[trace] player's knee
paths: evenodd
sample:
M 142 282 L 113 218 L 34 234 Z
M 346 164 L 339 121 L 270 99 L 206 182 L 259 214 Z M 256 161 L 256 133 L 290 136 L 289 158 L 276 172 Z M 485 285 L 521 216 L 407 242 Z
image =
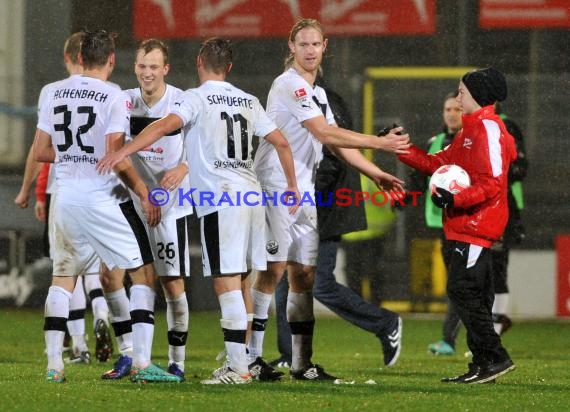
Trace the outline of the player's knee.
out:
M 134 270 L 129 270 L 128 272 L 133 284 L 145 285 L 153 289 L 155 284 L 156 279 L 156 275 L 152 264 L 146 264 Z
M 184 280 L 180 277 L 159 277 L 164 292 L 166 297 L 170 299 L 175 299 L 182 295 L 185 291 L 184 284 Z
M 298 292 L 312 291 L 314 283 L 314 267 L 310 266 L 302 265 L 297 265 L 294 270 L 289 273 L 289 281 L 291 286 L 291 290 Z
M 285 269 L 285 264 L 270 264 L 267 271 L 263 271 L 258 273 L 255 281 L 254 288 L 259 291 L 266 293 L 273 293 L 273 292 L 283 276 Z

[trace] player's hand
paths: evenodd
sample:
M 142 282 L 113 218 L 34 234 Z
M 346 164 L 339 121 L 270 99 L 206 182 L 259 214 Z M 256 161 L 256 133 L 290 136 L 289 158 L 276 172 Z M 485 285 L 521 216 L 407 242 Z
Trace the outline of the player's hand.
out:
M 383 136 L 379 137 L 380 145 L 379 149 L 384 151 L 393 153 L 398 154 L 407 154 L 410 146 L 410 139 L 408 134 L 401 134 L 404 128 L 400 127 L 395 127 L 390 130 L 389 133 Z
M 46 202 L 38 201 L 36 201 L 34 209 L 35 209 L 35 215 L 38 220 L 42 222 L 46 222 L 47 211 L 47 207 Z
M 150 227 L 156 227 L 160 223 L 161 217 L 161 210 L 160 206 L 153 205 L 149 200 L 149 192 L 146 192 L 145 196 L 140 196 L 141 205 L 143 210 L 146 221 Z
M 438 207 L 443 209 L 448 208 L 454 208 L 454 195 L 450 192 L 442 188 L 437 187 L 436 192 L 432 194 L 431 198 L 434 204 Z
M 29 194 L 24 191 L 20 191 L 17 195 L 14 200 L 14 203 L 21 208 L 24 209 L 28 207 L 29 198 Z
M 165 190 L 171 191 L 178 187 L 188 172 L 188 167 L 185 163 L 181 163 L 181 164 L 167 171 L 166 172 L 161 180 L 160 184 Z
M 375 176 L 374 176 L 373 180 L 377 187 L 381 190 L 389 192 L 396 196 L 405 196 L 404 181 L 388 173 L 381 171 Z
M 111 172 L 116 165 L 123 161 L 127 157 L 118 152 L 111 152 L 103 156 L 99 161 L 96 166 L 96 170 L 97 170 L 99 174 L 106 174 Z
M 299 204 L 301 200 L 301 196 L 299 191 L 297 187 L 287 187 L 284 193 L 288 193 L 285 197 L 284 201 L 285 199 L 286 204 L 290 205 L 289 208 L 289 214 L 294 215 L 299 208 Z

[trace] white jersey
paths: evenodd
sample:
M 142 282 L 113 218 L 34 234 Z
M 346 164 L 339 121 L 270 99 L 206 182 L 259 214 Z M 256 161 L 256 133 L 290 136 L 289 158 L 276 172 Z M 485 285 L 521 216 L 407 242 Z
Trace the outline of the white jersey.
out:
M 260 193 L 261 189 L 253 169 L 252 146 L 253 136 L 265 137 L 277 128 L 267 116 L 257 98 L 223 81 L 206 81 L 199 88 L 187 90 L 171 109 L 171 113 L 181 118 L 184 124 L 184 133 L 192 187 L 198 191 L 192 194 L 199 218 L 200 217 L 239 203 L 239 196 L 248 190 Z
M 186 159 L 182 134 L 180 129 L 162 138 L 148 147 L 131 156 L 132 161 L 138 173 L 149 189 L 160 187 L 160 183 L 166 171 L 177 166 Z M 171 107 L 177 99 L 182 94 L 182 90 L 167 84 L 165 93 L 157 103 L 150 107 L 146 104 L 142 97 L 140 87 L 124 91 L 130 96 L 132 104 L 130 123 L 130 137 L 134 139 L 149 124 L 167 115 Z M 191 189 L 188 174 L 181 182 L 179 186 L 172 191 L 169 201 L 161 207 L 163 219 L 167 213 L 173 213 L 173 217 L 179 217 L 188 215 L 192 213 L 192 206 L 190 202 L 179 202 L 179 188 L 185 192 Z M 140 202 L 136 196 L 132 196 L 140 210 Z
M 106 153 L 106 134 L 128 132 L 131 102 L 127 95 L 114 85 L 98 79 L 84 76 L 73 76 L 65 80 L 58 82 L 49 92 L 40 109 L 40 116 L 37 127 L 50 135 L 56 152 L 55 165 L 55 173 L 59 202 L 78 205 L 117 204 L 129 199 L 128 192 L 114 173 L 101 175 L 95 169 L 97 161 Z
M 292 68 L 290 68 L 274 80 L 268 96 L 267 107 L 267 114 L 275 123 L 290 144 L 293 155 L 298 187 L 301 192 L 314 190 L 316 170 L 322 157 L 322 144 L 302 125 L 303 121 L 320 116 L 324 114 L 328 124 L 334 124 L 334 117 L 328 103 L 325 90 L 318 86 L 313 87 Z M 266 141 L 262 141 L 256 154 L 255 163 L 255 170 L 264 189 L 273 190 L 282 190 L 286 185 L 286 180 L 284 172 L 279 162 L 275 148 Z

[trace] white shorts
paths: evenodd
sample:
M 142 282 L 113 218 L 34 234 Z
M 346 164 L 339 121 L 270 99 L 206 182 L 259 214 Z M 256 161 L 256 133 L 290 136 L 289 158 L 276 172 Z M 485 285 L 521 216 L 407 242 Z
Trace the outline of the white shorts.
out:
M 99 275 L 100 265 L 100 260 L 91 246 L 88 242 L 78 242 L 74 253 L 65 248 L 57 254 L 58 259 L 56 267 L 56 251 L 54 246 L 57 238 L 61 245 L 63 242 L 61 236 L 57 234 L 57 228 L 55 222 L 55 214 L 56 194 L 51 194 L 50 204 L 48 212 L 48 228 L 49 248 L 50 258 L 54 261 L 53 272 L 56 276 L 70 276 L 93 275 Z
M 248 206 L 231 206 L 200 218 L 200 225 L 202 248 L 202 260 L 204 276 L 221 275 L 232 275 L 246 273 L 253 268 L 257 270 L 266 270 L 264 205 Z
M 134 208 L 132 201 L 125 202 L 119 205 L 91 206 L 90 207 L 65 204 L 55 201 L 54 205 L 53 220 L 55 225 L 54 234 L 54 275 L 59 276 L 71 276 L 77 274 L 77 267 L 83 267 L 86 251 L 86 245 L 89 245 L 108 268 L 133 269 L 153 261 L 152 252 L 148 236 L 143 223 Z
M 154 265 L 158 276 L 190 276 L 190 258 L 189 247 L 188 224 L 189 215 L 178 218 L 174 217 L 166 217 L 154 228 L 147 227 L 154 257 Z
M 317 261 L 319 237 L 317 227 L 317 214 L 316 207 L 311 205 L 301 205 L 294 215 L 289 215 L 289 207 L 283 204 L 268 202 L 266 206 L 266 216 L 267 260 L 270 262 L 284 262 L 289 261 L 311 266 L 316 266 Z

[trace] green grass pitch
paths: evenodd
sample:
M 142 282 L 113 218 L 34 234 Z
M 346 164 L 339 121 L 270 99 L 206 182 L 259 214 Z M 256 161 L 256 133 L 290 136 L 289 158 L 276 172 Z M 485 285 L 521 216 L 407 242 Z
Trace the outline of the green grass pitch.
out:
M 375 337 L 337 318 L 317 318 L 313 360 L 324 366 L 328 372 L 356 382 L 351 385 L 336 385 L 325 383 L 292 382 L 288 378 L 279 383 L 258 383 L 240 386 L 203 386 L 198 381 L 207 377 L 218 365 L 214 358 L 222 348 L 222 337 L 217 313 L 191 313 L 186 365 L 187 381 L 181 384 L 134 384 L 129 381 L 102 381 L 99 376 L 113 364 L 67 365 L 66 370 L 67 382 L 63 384 L 45 383 L 44 378 L 46 363 L 42 327 L 44 314 L 35 310 L 0 309 L 0 410 L 5 411 L 237 411 L 321 411 L 565 411 L 570 410 L 570 324 L 566 321 L 517 321 L 503 340 L 517 366 L 516 370 L 499 379 L 496 384 L 476 385 L 442 384 L 439 379 L 445 376 L 453 376 L 466 370 L 464 334 L 460 335 L 457 356 L 435 357 L 426 352 L 426 345 L 440 338 L 442 320 L 408 315 L 404 317 L 403 349 L 399 362 L 392 368 L 383 367 L 380 344 Z M 167 364 L 166 330 L 164 313 L 157 313 L 153 353 L 155 362 L 163 366 Z M 270 322 L 266 342 L 266 359 L 276 358 L 275 325 Z M 91 320 L 87 318 L 87 327 L 90 332 Z M 94 344 L 92 339 L 89 343 L 93 352 Z M 365 384 L 371 379 L 377 384 Z

